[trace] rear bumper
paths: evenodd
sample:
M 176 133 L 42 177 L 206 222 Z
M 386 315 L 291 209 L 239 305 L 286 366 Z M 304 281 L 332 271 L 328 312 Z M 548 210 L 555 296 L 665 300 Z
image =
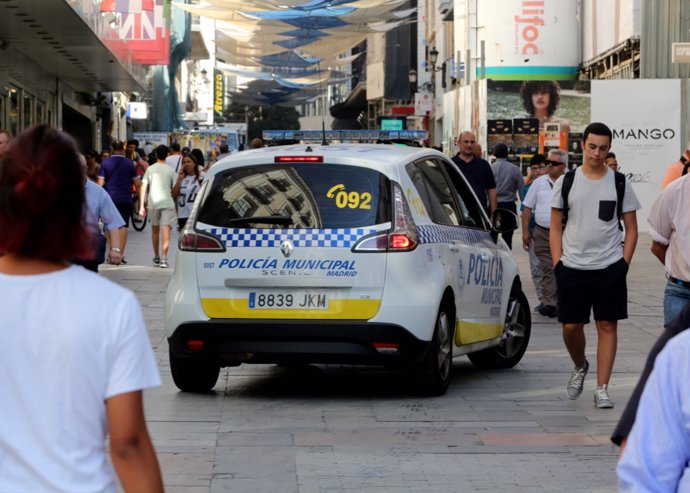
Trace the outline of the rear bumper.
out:
M 168 340 L 171 353 L 177 357 L 201 358 L 215 361 L 222 366 L 234 366 L 240 363 L 285 363 L 289 362 L 393 365 L 420 361 L 431 343 L 420 340 L 403 327 L 392 324 L 350 321 L 234 320 L 215 319 L 210 321 L 182 323 Z M 200 350 L 189 350 L 188 341 L 204 341 Z M 374 344 L 384 345 L 379 350 Z M 398 344 L 397 349 L 389 347 Z

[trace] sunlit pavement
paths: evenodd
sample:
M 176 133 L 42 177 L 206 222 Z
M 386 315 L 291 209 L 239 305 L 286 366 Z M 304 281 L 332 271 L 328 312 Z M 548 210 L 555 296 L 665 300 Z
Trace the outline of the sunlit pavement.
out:
M 167 491 L 180 493 L 221 492 L 311 493 L 364 492 L 504 492 L 615 491 L 616 448 L 607 440 L 643 367 L 647 352 L 661 331 L 664 269 L 649 251 L 650 237 L 642 233 L 628 278 L 630 318 L 619 325 L 619 350 L 609 390 L 616 406 L 613 410 L 595 410 L 591 396 L 596 383 L 595 328 L 588 327 L 588 358 L 592 365 L 581 399 L 569 401 L 564 391 L 572 366 L 562 343 L 560 325 L 533 312 L 532 339 L 527 353 L 516 369 L 494 372 L 476 371 L 465 357 L 455 360 L 453 381 L 446 396 L 426 399 L 411 392 L 403 375 L 382 370 L 327 366 L 296 368 L 249 365 L 223 370 L 214 394 L 192 395 L 178 392 L 170 376 L 162 318 L 164 292 L 174 266 L 176 247 L 171 246 L 168 269 L 153 268 L 149 226 L 143 233 L 130 229 L 126 266 L 102 266 L 101 274 L 137 292 L 164 380 L 162 387 L 146 394 L 147 418 L 163 470 Z M 525 252 L 520 247 L 519 232 L 514 233 L 514 253 L 523 274 L 523 284 L 531 305 L 536 304 Z

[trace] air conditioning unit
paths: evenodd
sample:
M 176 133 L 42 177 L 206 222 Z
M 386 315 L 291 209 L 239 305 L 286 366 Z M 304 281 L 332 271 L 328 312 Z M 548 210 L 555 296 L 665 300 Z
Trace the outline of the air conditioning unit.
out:
M 439 11 L 441 15 L 441 16 L 445 16 L 452 10 L 453 6 L 453 1 L 451 0 L 441 0 L 439 3 Z

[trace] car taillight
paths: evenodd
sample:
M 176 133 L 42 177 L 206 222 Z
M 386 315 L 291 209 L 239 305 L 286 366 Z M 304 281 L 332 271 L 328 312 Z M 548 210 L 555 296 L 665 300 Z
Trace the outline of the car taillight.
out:
M 390 234 L 389 237 L 389 248 L 392 250 L 409 250 L 414 245 L 414 241 L 406 234 Z
M 379 233 L 374 236 L 365 237 L 358 241 L 352 249 L 353 252 L 402 252 L 411 251 L 415 249 L 419 242 L 417 229 L 408 206 L 402 190 L 397 183 L 393 183 L 393 224 L 389 231 Z
M 207 233 L 185 228 L 181 234 L 179 240 L 178 249 L 182 251 L 222 252 L 226 250 L 225 247 L 217 237 Z

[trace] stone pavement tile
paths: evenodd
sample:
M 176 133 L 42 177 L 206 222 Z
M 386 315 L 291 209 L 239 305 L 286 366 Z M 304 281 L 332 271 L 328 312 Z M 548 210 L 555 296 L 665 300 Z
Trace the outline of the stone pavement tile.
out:
M 165 483 L 165 489 L 166 493 L 210 493 L 210 486 L 204 485 L 200 486 L 182 485 L 178 486 L 172 485 Z
M 210 493 L 278 493 L 300 493 L 296 481 L 286 481 L 258 476 L 255 478 L 236 478 L 222 474 L 216 474 L 211 482 Z
M 270 432 L 259 432 L 255 433 L 247 432 L 239 432 L 219 433 L 217 437 L 217 445 L 220 447 L 238 447 L 245 446 L 249 447 L 270 446 L 293 446 L 293 435 L 287 432 L 281 433 L 274 431 Z
M 598 445 L 592 437 L 585 433 L 553 433 L 543 432 L 521 433 L 480 433 L 476 436 L 486 445 L 505 445 L 528 446 L 534 445 L 539 446 L 569 446 Z

